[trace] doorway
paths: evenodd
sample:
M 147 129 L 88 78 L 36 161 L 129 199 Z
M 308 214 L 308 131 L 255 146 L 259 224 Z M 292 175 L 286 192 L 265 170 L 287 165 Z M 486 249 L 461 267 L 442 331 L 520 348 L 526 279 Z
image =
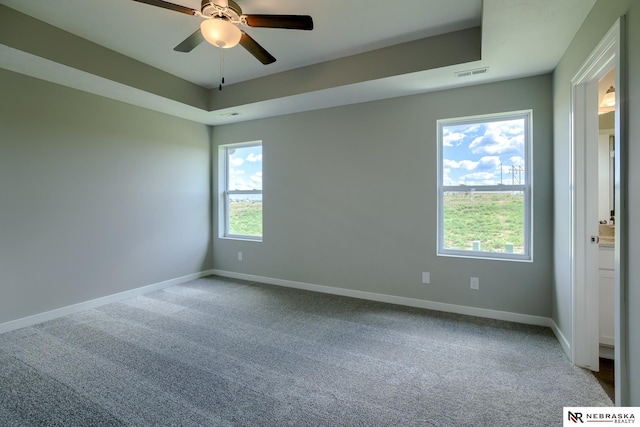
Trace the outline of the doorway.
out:
M 611 285 L 613 289 L 613 310 L 615 374 L 615 402 L 617 406 L 625 405 L 628 398 L 626 369 L 627 365 L 626 355 L 626 284 L 624 280 L 626 252 L 625 246 L 626 224 L 625 212 L 623 208 L 626 183 L 626 172 L 624 168 L 625 142 L 622 123 L 624 110 L 624 71 L 622 53 L 624 17 L 618 20 L 589 57 L 572 81 L 572 176 L 573 180 L 572 207 L 573 240 L 572 245 L 573 342 L 571 347 L 573 363 L 595 371 L 599 371 L 600 343 L 600 306 L 600 276 L 599 271 L 601 222 L 607 218 L 600 218 L 598 192 L 599 142 L 599 84 L 613 70 L 616 95 L 613 138 L 615 155 L 613 173 L 612 203 L 615 219 L 613 230 L 613 250 L 611 254 Z
M 615 360 L 614 350 L 615 346 L 615 303 L 614 299 L 615 291 L 615 264 L 614 260 L 615 244 L 615 98 L 615 68 L 613 68 L 599 81 L 598 90 L 598 121 L 599 125 L 598 146 L 598 164 L 597 169 L 598 183 L 597 187 L 598 201 L 598 247 L 599 315 L 599 340 L 600 350 L 599 354 L 601 365 L 604 360 Z

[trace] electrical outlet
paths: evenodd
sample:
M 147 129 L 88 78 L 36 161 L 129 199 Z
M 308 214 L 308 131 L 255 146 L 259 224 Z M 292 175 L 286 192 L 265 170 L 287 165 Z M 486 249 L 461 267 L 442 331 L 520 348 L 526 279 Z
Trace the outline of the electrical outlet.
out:
M 471 277 L 470 280 L 470 288 L 474 290 L 479 290 L 479 278 L 475 277 Z
M 425 284 L 430 284 L 430 273 L 428 272 L 422 272 L 422 283 Z
M 243 254 L 242 252 L 238 252 L 238 261 L 243 261 Z

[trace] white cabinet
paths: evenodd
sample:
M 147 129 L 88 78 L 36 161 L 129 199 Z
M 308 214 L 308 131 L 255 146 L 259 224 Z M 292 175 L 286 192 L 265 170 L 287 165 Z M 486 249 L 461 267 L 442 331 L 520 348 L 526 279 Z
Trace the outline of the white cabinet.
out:
M 614 251 L 613 247 L 601 246 L 599 250 L 599 316 L 600 334 L 599 341 L 601 345 L 609 346 L 613 347 L 615 343 L 614 308 L 614 281 L 615 277 L 614 260 Z
M 614 249 L 613 245 L 600 245 L 599 250 L 599 270 L 609 270 L 614 271 L 615 267 L 614 262 Z

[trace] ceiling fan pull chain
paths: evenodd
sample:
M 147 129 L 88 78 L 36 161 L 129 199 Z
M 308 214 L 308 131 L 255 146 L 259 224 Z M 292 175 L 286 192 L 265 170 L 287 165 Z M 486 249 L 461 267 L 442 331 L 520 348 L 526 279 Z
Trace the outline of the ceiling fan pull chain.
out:
M 219 91 L 223 90 L 222 89 L 222 85 L 225 83 L 224 76 L 224 50 L 221 48 L 219 48 L 220 54 L 220 72 L 221 82 L 219 86 Z

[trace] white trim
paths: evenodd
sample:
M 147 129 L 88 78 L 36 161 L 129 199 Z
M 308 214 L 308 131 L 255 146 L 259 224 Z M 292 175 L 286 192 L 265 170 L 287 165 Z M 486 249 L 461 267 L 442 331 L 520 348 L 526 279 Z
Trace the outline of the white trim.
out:
M 558 326 L 553 319 L 549 319 L 550 321 L 550 327 L 563 348 L 570 360 L 572 355 L 571 343 L 563 334 Z
M 214 269 L 211 273 L 219 276 L 250 281 L 329 294 L 400 305 L 471 316 L 507 321 L 517 323 L 549 327 L 553 329 L 553 322 L 551 318 L 494 310 L 450 304 L 412 298 L 334 287 L 280 279 Z
M 604 345 L 600 345 L 599 350 L 600 359 L 601 358 L 603 358 L 611 360 L 615 360 L 615 353 L 614 346 Z
M 533 160 L 533 109 L 523 110 L 437 120 L 437 167 L 438 171 L 437 182 L 437 245 L 436 252 L 437 256 L 526 262 L 533 262 Z M 525 184 L 511 185 L 444 185 L 443 179 L 444 175 L 444 140 L 443 131 L 446 126 L 496 122 L 519 119 L 524 120 L 524 163 L 525 171 L 524 176 Z M 477 251 L 465 249 L 446 249 L 444 242 L 444 192 L 484 192 L 501 192 L 522 191 L 524 200 L 524 254 L 515 254 L 500 252 Z
M 615 275 L 614 279 L 615 293 L 615 346 L 614 350 L 615 358 L 615 406 L 629 406 L 631 402 L 629 362 L 628 295 L 629 290 L 628 267 L 629 263 L 628 248 L 628 236 L 629 212 L 627 208 L 629 187 L 628 171 L 630 166 L 628 161 L 629 145 L 628 75 L 627 56 L 628 48 L 626 36 L 627 32 L 626 16 L 622 15 L 610 31 L 616 31 L 616 82 L 619 102 L 615 109 L 615 212 L 616 218 L 614 256 Z
M 597 247 L 588 244 L 589 236 L 597 236 L 597 202 L 593 201 L 591 192 L 586 189 L 590 187 L 588 180 L 593 178 L 590 167 L 598 161 L 592 155 L 593 147 L 597 147 L 597 136 L 599 132 L 597 124 L 590 115 L 595 116 L 598 108 L 597 87 L 599 80 L 614 67 L 618 68 L 616 50 L 619 28 L 617 21 L 585 61 L 571 81 L 571 116 L 572 120 L 570 130 L 572 187 L 572 210 L 571 214 L 572 230 L 572 239 L 571 274 L 573 333 L 572 360 L 574 364 L 597 371 L 599 362 L 599 338 L 597 317 L 590 314 L 598 311 L 599 297 L 597 286 Z M 616 80 L 616 89 L 620 88 Z
M 573 348 L 572 362 L 580 366 L 586 366 L 585 360 L 591 360 L 596 367 L 600 356 L 598 325 L 589 323 L 599 298 L 598 290 L 585 284 L 593 275 L 586 272 L 591 265 L 583 247 L 589 234 L 589 227 L 596 226 L 595 222 L 587 222 L 586 214 L 579 209 L 584 207 L 586 183 L 584 171 L 579 163 L 583 158 L 584 151 L 580 151 L 581 145 L 592 143 L 586 138 L 593 136 L 591 131 L 587 136 L 583 135 L 586 126 L 592 121 L 587 115 L 587 103 L 591 103 L 588 110 L 597 109 L 596 95 L 588 92 L 588 85 L 594 86 L 611 68 L 615 68 L 616 80 L 615 137 L 616 163 L 615 210 L 616 220 L 615 235 L 615 297 L 615 388 L 616 406 L 629 406 L 628 343 L 628 316 L 625 298 L 628 291 L 627 274 L 628 253 L 626 244 L 628 213 L 625 207 L 628 180 L 626 158 L 628 140 L 627 129 L 628 111 L 625 107 L 627 102 L 626 49 L 626 17 L 621 15 L 589 56 L 571 81 L 571 149 L 572 193 L 572 237 L 571 272 Z
M 210 270 L 196 273 L 137 288 L 79 303 L 40 313 L 0 324 L 0 334 L 8 332 L 40 323 L 76 313 L 123 300 L 169 287 L 180 284 L 210 275 L 214 273 Z
M 213 275 L 317 292 L 393 304 L 492 319 L 524 324 L 548 327 L 552 330 L 567 354 L 571 354 L 569 341 L 565 338 L 559 328 L 551 318 L 487 309 L 443 303 L 425 300 L 326 286 L 227 271 L 212 269 L 149 285 L 56 309 L 0 324 L 0 334 L 30 326 L 40 323 L 134 297 L 201 278 Z
M 263 149 L 262 139 L 248 142 L 225 144 L 218 146 L 218 153 L 219 186 L 218 190 L 219 194 L 218 200 L 219 200 L 218 218 L 219 230 L 218 237 L 235 240 L 241 240 L 263 242 L 263 235 L 257 236 L 241 235 L 231 234 L 229 230 L 229 208 L 230 204 L 229 199 L 231 195 L 238 194 L 247 194 L 260 195 L 263 201 L 263 189 L 257 190 L 229 190 L 229 172 L 230 166 L 228 162 L 229 155 L 228 150 L 233 149 L 253 147 L 260 147 L 261 153 Z M 264 169 L 261 160 L 261 172 Z

